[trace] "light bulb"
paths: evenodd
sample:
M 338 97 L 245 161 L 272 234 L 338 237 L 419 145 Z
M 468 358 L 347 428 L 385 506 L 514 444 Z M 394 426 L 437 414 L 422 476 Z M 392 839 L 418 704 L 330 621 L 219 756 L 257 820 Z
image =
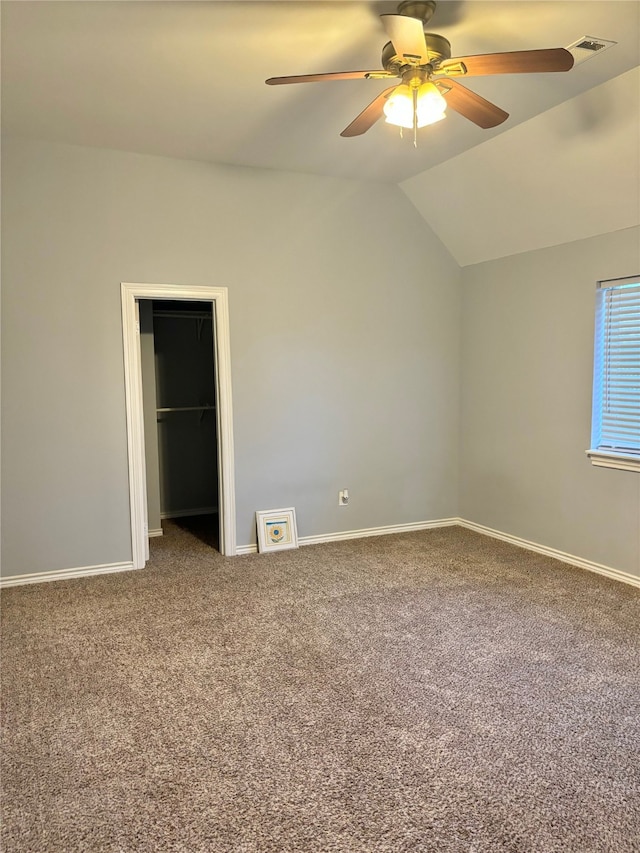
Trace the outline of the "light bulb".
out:
M 412 128 L 414 112 L 413 96 L 411 88 L 405 84 L 400 84 L 385 102 L 383 109 L 387 123 L 406 128 Z
M 444 118 L 444 113 L 448 104 L 445 99 L 434 84 L 430 82 L 424 82 L 418 90 L 417 99 L 417 126 L 422 127 L 426 125 L 434 123 Z

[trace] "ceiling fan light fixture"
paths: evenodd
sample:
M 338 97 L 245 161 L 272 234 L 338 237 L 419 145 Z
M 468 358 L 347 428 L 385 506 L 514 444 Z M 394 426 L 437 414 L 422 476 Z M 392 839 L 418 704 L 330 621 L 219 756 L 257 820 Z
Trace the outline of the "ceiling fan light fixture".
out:
M 447 102 L 433 83 L 428 81 L 421 84 L 417 89 L 417 95 L 414 106 L 414 94 L 415 88 L 407 84 L 402 84 L 398 86 L 386 101 L 383 109 L 387 123 L 409 129 L 414 128 L 414 109 L 415 107 L 416 126 L 420 128 L 438 121 L 444 118 Z

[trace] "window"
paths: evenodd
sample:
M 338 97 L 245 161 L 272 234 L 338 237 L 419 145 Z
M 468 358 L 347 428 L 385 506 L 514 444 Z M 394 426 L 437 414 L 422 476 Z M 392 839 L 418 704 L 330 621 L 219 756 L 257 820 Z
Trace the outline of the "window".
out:
M 592 428 L 591 449 L 587 453 L 594 465 L 640 471 L 640 277 L 598 282 L 596 310 Z

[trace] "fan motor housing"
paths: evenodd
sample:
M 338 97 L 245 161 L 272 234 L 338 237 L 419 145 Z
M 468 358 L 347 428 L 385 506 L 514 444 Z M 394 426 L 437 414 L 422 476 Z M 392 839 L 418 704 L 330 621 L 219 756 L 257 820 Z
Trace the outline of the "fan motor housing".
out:
M 429 58 L 429 64 L 434 64 L 451 57 L 451 46 L 449 41 L 441 35 L 434 33 L 425 33 L 425 38 L 428 50 Z M 392 43 L 388 42 L 383 48 L 381 60 L 382 66 L 385 70 L 397 74 L 401 74 L 402 69 L 407 67 L 408 64 L 404 58 L 397 55 Z
M 416 18 L 420 20 L 425 24 L 430 20 L 434 13 L 436 6 L 436 0 L 405 0 L 398 5 L 398 14 Z

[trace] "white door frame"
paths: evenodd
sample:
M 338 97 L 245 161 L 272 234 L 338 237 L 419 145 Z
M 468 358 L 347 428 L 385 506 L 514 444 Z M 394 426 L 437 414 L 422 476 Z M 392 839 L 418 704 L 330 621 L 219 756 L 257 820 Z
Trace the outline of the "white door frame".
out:
M 121 283 L 126 411 L 132 551 L 133 568 L 144 568 L 148 539 L 143 407 L 139 326 L 136 319 L 136 303 L 138 299 L 200 301 L 213 302 L 214 342 L 218 459 L 220 539 L 220 552 L 226 556 L 236 556 L 235 485 L 231 384 L 228 298 L 227 288 L 163 284 Z

